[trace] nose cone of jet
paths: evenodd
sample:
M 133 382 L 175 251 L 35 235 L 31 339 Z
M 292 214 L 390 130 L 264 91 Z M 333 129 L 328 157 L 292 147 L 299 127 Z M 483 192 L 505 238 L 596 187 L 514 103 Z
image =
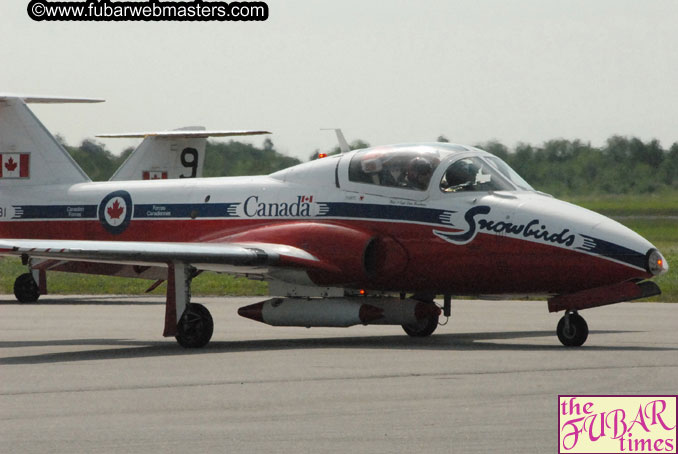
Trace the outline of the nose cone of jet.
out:
M 592 240 L 595 244 L 593 250 L 613 259 L 644 269 L 652 276 L 664 275 L 668 270 L 668 263 L 661 253 L 648 241 L 640 235 L 612 219 L 605 218 L 593 227 L 592 232 L 585 242 L 585 246 Z
M 578 252 L 619 264 L 637 271 L 628 278 L 647 278 L 665 273 L 668 269 L 668 265 L 663 257 L 652 244 L 640 235 L 616 221 L 589 210 L 560 200 L 545 197 L 527 196 L 519 205 L 517 212 L 531 212 L 536 217 L 553 226 L 554 230 L 567 229 L 576 236 L 570 247 Z
M 648 253 L 648 268 L 651 273 L 656 276 L 661 275 L 667 273 L 669 269 L 669 265 L 667 261 L 663 256 L 658 250 L 654 249 Z

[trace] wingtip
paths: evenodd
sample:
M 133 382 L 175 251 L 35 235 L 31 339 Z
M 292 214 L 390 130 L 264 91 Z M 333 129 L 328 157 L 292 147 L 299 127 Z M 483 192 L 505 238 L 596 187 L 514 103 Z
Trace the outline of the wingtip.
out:
M 58 104 L 81 103 L 98 103 L 105 102 L 105 99 L 95 98 L 65 97 L 61 96 L 42 96 L 21 94 L 5 93 L 0 93 L 0 100 L 13 99 L 21 99 L 24 103 L 41 104 Z

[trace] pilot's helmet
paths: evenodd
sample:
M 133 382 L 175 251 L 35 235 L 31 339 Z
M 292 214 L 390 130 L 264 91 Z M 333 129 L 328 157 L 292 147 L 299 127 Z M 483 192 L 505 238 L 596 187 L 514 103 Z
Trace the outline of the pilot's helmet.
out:
M 456 186 L 464 184 L 473 181 L 473 174 L 471 169 L 469 163 L 462 160 L 457 162 L 448 168 L 446 172 L 446 180 L 448 186 Z
M 420 157 L 415 157 L 409 162 L 407 170 L 407 176 L 409 183 L 419 189 L 426 189 L 433 171 L 433 165 L 427 159 Z

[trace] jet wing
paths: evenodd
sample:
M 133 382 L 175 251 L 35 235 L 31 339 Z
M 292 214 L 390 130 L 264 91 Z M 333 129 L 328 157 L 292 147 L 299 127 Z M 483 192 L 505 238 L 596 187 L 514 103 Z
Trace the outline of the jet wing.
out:
M 180 129 L 169 131 L 157 131 L 107 134 L 99 134 L 95 137 L 106 138 L 145 138 L 149 137 L 168 138 L 197 138 L 220 137 L 249 136 L 252 135 L 260 135 L 271 134 L 271 132 L 263 130 L 232 130 L 228 131 L 216 130 L 196 130 Z
M 0 255 L 28 256 L 37 258 L 70 260 L 156 266 L 178 261 L 191 264 L 220 264 L 248 267 L 285 266 L 312 268 L 323 268 L 323 264 L 314 256 L 301 249 L 285 245 L 265 243 L 188 243 L 64 240 L 43 240 L 1 239 L 0 244 Z

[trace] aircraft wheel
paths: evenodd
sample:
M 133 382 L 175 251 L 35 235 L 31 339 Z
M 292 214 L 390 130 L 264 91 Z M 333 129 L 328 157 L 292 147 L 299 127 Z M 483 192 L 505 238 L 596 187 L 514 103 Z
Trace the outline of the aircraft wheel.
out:
M 176 339 L 179 344 L 185 348 L 200 348 L 205 346 L 211 339 L 213 332 L 213 320 L 209 311 L 203 305 L 195 303 L 190 303 L 187 307 L 178 324 Z
M 577 347 L 583 345 L 588 336 L 588 327 L 585 319 L 575 312 L 562 316 L 557 326 L 557 337 L 564 346 L 573 347 Z M 566 328 L 566 317 L 569 317 L 569 327 Z
M 26 273 L 17 277 L 14 284 L 14 293 L 17 300 L 21 303 L 33 303 L 37 301 L 40 295 L 39 288 L 31 273 Z
M 438 325 L 439 319 L 439 314 L 437 313 L 431 315 L 427 318 L 420 321 L 416 323 L 402 325 L 403 330 L 411 337 L 427 337 L 431 335 L 436 329 Z M 432 300 L 429 304 L 434 304 Z

